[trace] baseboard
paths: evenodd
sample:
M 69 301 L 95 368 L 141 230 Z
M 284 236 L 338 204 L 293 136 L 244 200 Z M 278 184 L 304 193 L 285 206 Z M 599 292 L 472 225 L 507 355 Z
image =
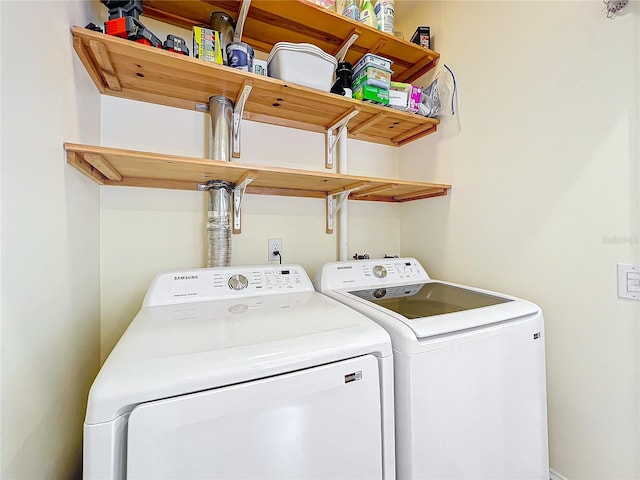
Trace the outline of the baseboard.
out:
M 550 480 L 568 480 L 567 477 L 566 477 L 562 475 L 558 472 L 553 469 L 550 469 L 549 474 L 549 476 Z

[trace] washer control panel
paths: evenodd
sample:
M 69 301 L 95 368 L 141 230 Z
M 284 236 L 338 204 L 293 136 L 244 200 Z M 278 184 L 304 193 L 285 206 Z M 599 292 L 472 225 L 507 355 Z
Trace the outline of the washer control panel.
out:
M 263 295 L 282 294 L 309 291 L 314 291 L 313 286 L 302 266 L 296 265 L 283 265 L 278 267 L 270 266 L 228 267 L 206 268 L 165 273 L 156 276 L 145 297 L 143 306 L 153 306 L 202 301 Z
M 376 286 L 398 283 L 414 283 L 429 280 L 429 276 L 418 261 L 412 258 L 386 258 L 327 263 L 323 268 L 320 284 L 320 291 L 346 288 Z

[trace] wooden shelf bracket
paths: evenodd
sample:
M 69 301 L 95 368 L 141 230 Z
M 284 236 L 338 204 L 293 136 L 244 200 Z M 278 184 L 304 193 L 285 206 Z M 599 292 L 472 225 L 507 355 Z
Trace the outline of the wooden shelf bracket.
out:
M 232 158 L 240 158 L 240 127 L 246 101 L 252 89 L 252 85 L 247 81 L 245 81 L 243 86 L 234 105 L 233 116 L 233 139 L 232 143 L 233 145 Z
M 337 142 L 343 131 L 347 128 L 348 122 L 360 112 L 360 108 L 354 107 L 326 129 L 325 165 L 326 169 L 331 169 L 334 167 L 335 159 L 335 149 Z M 337 133 L 333 132 L 338 129 Z

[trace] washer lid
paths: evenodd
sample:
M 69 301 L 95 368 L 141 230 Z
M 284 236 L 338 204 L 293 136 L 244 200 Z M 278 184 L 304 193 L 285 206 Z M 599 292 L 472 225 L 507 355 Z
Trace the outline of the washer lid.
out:
M 109 421 L 129 411 L 138 403 L 199 391 L 270 376 L 371 353 L 380 356 L 392 355 L 390 339 L 385 330 L 364 316 L 332 299 L 313 291 L 144 307 L 135 318 L 118 343 L 102 368 L 91 389 L 85 423 L 90 424 Z
M 430 282 L 411 285 L 403 285 L 386 288 L 379 288 L 355 291 L 349 292 L 359 297 L 370 301 L 402 315 L 409 321 L 437 315 L 469 310 L 514 301 L 508 298 L 496 296 L 439 282 Z
M 390 314 L 410 327 L 418 338 L 424 338 L 492 324 L 536 313 L 540 310 L 535 304 L 513 297 L 473 288 L 437 281 L 350 291 L 348 293 L 375 305 L 380 312 Z

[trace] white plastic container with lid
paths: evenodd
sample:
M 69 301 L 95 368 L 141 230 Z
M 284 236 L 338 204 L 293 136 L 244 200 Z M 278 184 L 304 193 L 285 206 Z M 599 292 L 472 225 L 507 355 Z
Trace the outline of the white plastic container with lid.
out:
M 384 57 L 371 53 L 367 53 L 358 61 L 354 67 L 354 72 L 360 70 L 369 66 L 380 67 L 387 70 L 391 70 L 391 66 L 393 61 Z
M 334 72 L 337 66 L 337 59 L 313 44 L 301 43 L 277 42 L 273 47 L 267 60 L 267 66 L 268 76 L 290 82 L 328 92 L 331 88 Z

